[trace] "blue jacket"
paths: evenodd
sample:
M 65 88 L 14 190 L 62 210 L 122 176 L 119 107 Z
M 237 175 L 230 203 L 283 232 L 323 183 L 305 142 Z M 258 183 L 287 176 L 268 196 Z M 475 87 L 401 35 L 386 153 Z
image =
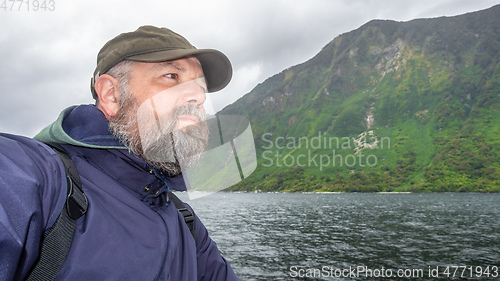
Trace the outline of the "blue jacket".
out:
M 97 108 L 90 104 L 66 109 L 58 120 L 34 138 L 41 140 L 64 143 L 80 174 L 83 189 L 89 200 L 88 212 L 78 220 L 74 238 L 67 258 L 56 280 L 170 280 L 174 281 L 209 280 L 238 280 L 227 261 L 221 256 L 214 241 L 210 239 L 206 229 L 197 217 L 195 221 L 196 244 L 182 216 L 173 204 L 166 204 L 164 183 L 144 161 L 130 153 L 109 131 L 107 120 Z M 45 145 L 35 140 L 23 137 L 1 134 L 0 139 L 0 280 L 23 280 L 39 253 L 40 240 L 45 230 L 51 226 L 61 211 L 66 196 L 66 185 L 63 166 L 57 155 Z M 182 177 L 166 179 L 171 189 L 185 190 Z

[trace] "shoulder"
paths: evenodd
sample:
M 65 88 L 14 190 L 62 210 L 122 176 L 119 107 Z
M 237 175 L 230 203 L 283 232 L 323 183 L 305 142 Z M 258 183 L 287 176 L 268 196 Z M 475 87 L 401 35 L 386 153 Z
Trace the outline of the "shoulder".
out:
M 57 155 L 51 148 L 44 144 L 28 137 L 4 134 L 0 134 L 0 161 L 3 174 L 3 179 L 7 180 L 10 178 L 22 177 L 28 183 L 36 183 L 39 185 L 44 185 L 44 183 L 50 183 L 55 177 L 59 178 L 64 170 L 62 164 Z M 44 191 L 42 188 L 40 191 Z
M 26 205 L 32 205 L 33 212 L 38 207 L 42 214 L 45 224 L 52 224 L 58 214 L 54 210 L 62 208 L 66 191 L 66 184 L 64 172 L 64 168 L 56 153 L 48 146 L 40 142 L 27 137 L 7 134 L 0 134 L 0 192 L 4 198 L 16 197 Z M 24 206 L 25 212 L 30 207 Z
M 67 188 L 62 164 L 58 159 L 56 154 L 47 146 L 30 138 L 12 135 L 0 134 L 0 214 L 0 246 L 2 254 L 0 254 L 0 263 L 8 270 L 0 271 L 0 279 L 14 280 L 20 280 L 19 276 L 24 276 L 38 256 L 41 238 L 45 230 L 54 223 L 63 207 Z
M 23 164 L 23 161 L 26 161 L 27 163 L 35 161 L 40 162 L 47 164 L 52 164 L 46 161 L 53 162 L 54 160 L 55 152 L 54 152 L 44 144 L 40 142 L 30 138 L 22 136 L 6 134 L 0 133 L 0 155 L 2 155 L 2 161 L 10 159 L 17 163 Z

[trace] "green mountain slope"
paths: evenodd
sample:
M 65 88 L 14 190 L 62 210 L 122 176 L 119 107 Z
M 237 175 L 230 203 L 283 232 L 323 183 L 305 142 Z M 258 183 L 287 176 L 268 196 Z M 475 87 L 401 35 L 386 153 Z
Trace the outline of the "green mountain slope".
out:
M 252 124 L 258 156 L 258 167 L 252 176 L 232 188 L 233 190 L 290 191 L 479 191 L 500 192 L 500 29 L 500 5 L 486 10 L 458 16 L 400 22 L 377 20 L 369 22 L 358 29 L 341 35 L 325 46 L 315 57 L 304 63 L 290 68 L 266 80 L 236 102 L 222 110 L 219 114 L 235 114 L 247 116 Z

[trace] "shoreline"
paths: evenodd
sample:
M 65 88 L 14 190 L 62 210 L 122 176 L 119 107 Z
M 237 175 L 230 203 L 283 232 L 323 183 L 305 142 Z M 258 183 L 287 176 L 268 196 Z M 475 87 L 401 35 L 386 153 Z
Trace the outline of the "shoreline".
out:
M 284 194 L 290 193 L 289 194 L 297 193 L 295 194 L 474 194 L 472 193 L 481 194 L 496 194 L 500 193 L 500 192 L 481 192 L 477 191 L 465 192 L 409 192 L 411 191 L 405 192 L 400 192 L 402 191 L 396 192 L 345 192 L 341 191 L 335 192 L 327 191 L 329 192 L 306 191 L 302 192 L 297 192 L 275 191 L 229 191 L 221 190 L 216 192 L 208 191 L 175 191 L 178 192 L 185 193 L 189 192 L 196 193 L 254 193 L 271 194 L 275 193 Z

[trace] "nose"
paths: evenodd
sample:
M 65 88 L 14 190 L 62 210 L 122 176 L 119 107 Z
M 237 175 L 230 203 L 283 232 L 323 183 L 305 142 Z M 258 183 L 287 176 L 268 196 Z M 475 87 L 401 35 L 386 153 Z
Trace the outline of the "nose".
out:
M 203 78 L 200 78 L 183 83 L 182 98 L 182 102 L 185 103 L 190 104 L 197 107 L 202 107 L 206 99 L 206 85 Z

